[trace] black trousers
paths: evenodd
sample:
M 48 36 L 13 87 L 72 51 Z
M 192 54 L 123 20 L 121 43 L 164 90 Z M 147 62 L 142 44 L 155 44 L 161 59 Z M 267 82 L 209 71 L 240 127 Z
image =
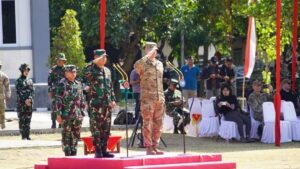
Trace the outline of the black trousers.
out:
M 231 111 L 227 113 L 223 116 L 225 116 L 225 120 L 228 121 L 232 121 L 236 123 L 238 127 L 238 131 L 240 135 L 240 137 L 244 137 L 244 132 L 243 127 L 244 123 L 246 127 L 246 137 L 250 137 L 251 125 L 251 121 L 250 117 L 238 111 Z

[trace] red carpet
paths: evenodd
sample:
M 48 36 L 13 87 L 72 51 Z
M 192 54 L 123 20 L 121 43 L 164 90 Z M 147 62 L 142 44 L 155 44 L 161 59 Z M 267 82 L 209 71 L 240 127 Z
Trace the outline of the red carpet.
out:
M 166 154 L 168 155 L 156 156 L 144 156 L 136 155 L 132 157 L 127 158 L 123 157 L 96 159 L 91 156 L 76 157 L 50 158 L 48 160 L 48 165 L 35 165 L 35 169 L 172 169 L 170 168 L 178 169 L 182 169 L 186 168 L 193 169 L 203 169 L 201 168 L 210 169 L 236 169 L 236 163 L 221 162 L 222 158 L 221 154 L 217 154 L 189 155 L 182 155 Z

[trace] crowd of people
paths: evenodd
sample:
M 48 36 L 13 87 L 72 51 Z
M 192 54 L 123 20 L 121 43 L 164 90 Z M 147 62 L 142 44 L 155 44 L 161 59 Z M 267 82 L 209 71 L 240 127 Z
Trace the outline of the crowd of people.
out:
M 240 106 L 237 98 L 236 75 L 233 58 L 227 57 L 222 61 L 219 53 L 210 59 L 207 66 L 201 68 L 195 65 L 193 56 L 186 57 L 186 64 L 182 66 L 180 70 L 185 80 L 179 79 L 178 75 L 172 76 L 170 72 L 175 69 L 160 61 L 157 57 L 157 44 L 152 42 L 147 42 L 144 48 L 146 55 L 134 63 L 134 68 L 130 74 L 130 82 L 136 103 L 134 121 L 142 120 L 143 145 L 146 149 L 146 155 L 159 155 L 164 153 L 158 149 L 164 113 L 173 118 L 174 134 L 186 134 L 185 126 L 190 123 L 189 108 L 187 102 L 190 98 L 199 97 L 199 88 L 199 84 L 204 84 L 205 96 L 200 95 L 200 97 L 207 99 L 215 97 L 215 108 L 217 115 L 221 115 L 228 121 L 236 122 L 242 142 L 251 142 L 250 134 L 251 124 L 249 113 Z M 115 156 L 107 151 L 107 144 L 110 134 L 112 110 L 116 105 L 116 100 L 113 87 L 112 76 L 110 69 L 106 67 L 107 57 L 106 51 L 98 48 L 94 53 L 94 59 L 84 67 L 81 78 L 77 74 L 77 67 L 71 64 L 66 65 L 67 60 L 64 53 L 59 53 L 56 58 L 56 65 L 50 69 L 48 79 L 48 93 L 52 103 L 52 110 L 51 114 L 52 124 L 51 128 L 56 128 L 57 121 L 62 130 L 62 147 L 66 156 L 75 156 L 77 152 L 77 145 L 80 138 L 80 131 L 85 109 L 90 119 L 90 128 L 95 149 L 95 158 L 112 157 Z M 30 140 L 30 123 L 32 114 L 34 93 L 33 81 L 28 76 L 30 69 L 28 64 L 22 64 L 19 69 L 21 73 L 20 77 L 16 80 L 17 102 L 17 109 L 20 133 L 23 140 Z M 256 80 L 252 82 L 252 87 L 246 96 L 249 110 L 253 111 L 253 118 L 262 123 L 257 132 L 261 136 L 263 124 L 262 103 L 273 99 L 274 91 L 271 82 L 271 75 L 269 70 L 266 66 L 261 74 L 262 80 Z M 11 97 L 8 77 L 0 70 L 0 87 L 1 91 L 0 98 L 0 117 L 1 129 L 5 128 L 4 114 L 5 100 Z M 281 84 L 282 88 L 280 92 L 283 100 L 293 102 L 298 116 L 300 116 L 300 104 L 297 92 L 292 92 L 290 80 L 284 79 Z M 246 128 L 244 134 L 243 124 Z M 300 66 L 300 58 L 298 62 Z

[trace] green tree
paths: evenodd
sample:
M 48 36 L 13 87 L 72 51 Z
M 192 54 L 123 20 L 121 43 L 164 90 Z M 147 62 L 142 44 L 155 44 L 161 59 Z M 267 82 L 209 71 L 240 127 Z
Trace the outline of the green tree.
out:
M 51 50 L 50 63 L 53 64 L 58 53 L 62 52 L 65 53 L 67 59 L 67 63 L 74 64 L 80 68 L 82 68 L 85 64 L 85 55 L 84 57 L 82 42 L 81 37 L 81 33 L 78 21 L 76 19 L 76 15 L 77 13 L 73 10 L 70 9 L 66 10 L 65 14 L 61 19 L 61 26 L 56 29 L 54 29 L 55 35 L 52 39 L 53 44 L 52 45 Z

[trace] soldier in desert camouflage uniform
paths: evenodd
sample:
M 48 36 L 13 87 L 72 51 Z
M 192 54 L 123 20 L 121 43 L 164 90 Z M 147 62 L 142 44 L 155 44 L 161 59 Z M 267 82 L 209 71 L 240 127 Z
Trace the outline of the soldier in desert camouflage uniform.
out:
M 143 118 L 143 130 L 144 144 L 146 148 L 146 154 L 149 155 L 163 154 L 163 152 L 158 150 L 157 148 L 161 134 L 162 123 L 164 110 L 165 106 L 164 105 L 165 101 L 163 87 L 163 63 L 156 59 L 157 51 L 157 47 L 156 43 L 151 42 L 147 42 L 145 47 L 145 51 L 146 55 L 136 62 L 134 66 L 137 72 L 140 76 L 141 82 L 140 80 L 141 93 L 140 97 L 141 103 L 141 114 Z
M 93 139 L 93 143 L 95 147 L 95 158 L 110 157 L 114 157 L 114 155 L 107 152 L 107 142 L 109 138 L 111 125 L 111 109 L 115 107 L 115 100 L 113 88 L 111 78 L 111 72 L 108 68 L 104 66 L 107 60 L 107 55 L 105 50 L 96 50 L 95 54 L 100 57 L 94 59 L 93 61 L 84 68 L 84 75 L 87 82 L 85 89 L 90 97 L 89 103 L 90 115 L 90 128 L 92 135 Z
M 7 75 L 3 72 L 1 70 L 2 66 L 2 62 L 0 60 L 0 121 L 1 129 L 4 129 L 5 127 L 5 114 L 6 100 L 10 98 L 11 96 L 11 92 L 9 84 L 9 79 Z
M 29 136 L 30 132 L 30 124 L 32 116 L 32 114 L 34 91 L 33 83 L 32 79 L 28 78 L 28 75 L 30 70 L 29 65 L 28 65 L 24 63 L 20 66 L 19 70 L 21 71 L 21 76 L 16 80 L 15 84 L 17 95 L 17 110 L 19 121 L 19 125 L 20 133 L 21 135 L 23 140 L 32 140 Z
M 76 156 L 77 152 L 77 145 L 80 138 L 80 131 L 84 114 L 84 110 L 85 106 L 84 101 L 83 90 L 81 82 L 76 80 L 76 67 L 73 65 L 65 65 L 65 77 L 58 84 L 56 88 L 56 94 L 54 98 L 54 111 L 57 115 L 57 119 L 58 123 L 62 125 L 62 146 L 64 153 L 65 151 L 65 156 Z
M 52 109 L 51 116 L 52 124 L 51 128 L 56 128 L 56 115 L 53 110 L 53 106 L 54 104 L 53 99 L 55 96 L 55 90 L 57 85 L 64 76 L 64 67 L 66 60 L 65 54 L 63 53 L 59 53 L 56 58 L 56 65 L 51 68 L 49 72 L 48 81 L 48 93 L 50 100 L 51 98 L 52 104 Z

